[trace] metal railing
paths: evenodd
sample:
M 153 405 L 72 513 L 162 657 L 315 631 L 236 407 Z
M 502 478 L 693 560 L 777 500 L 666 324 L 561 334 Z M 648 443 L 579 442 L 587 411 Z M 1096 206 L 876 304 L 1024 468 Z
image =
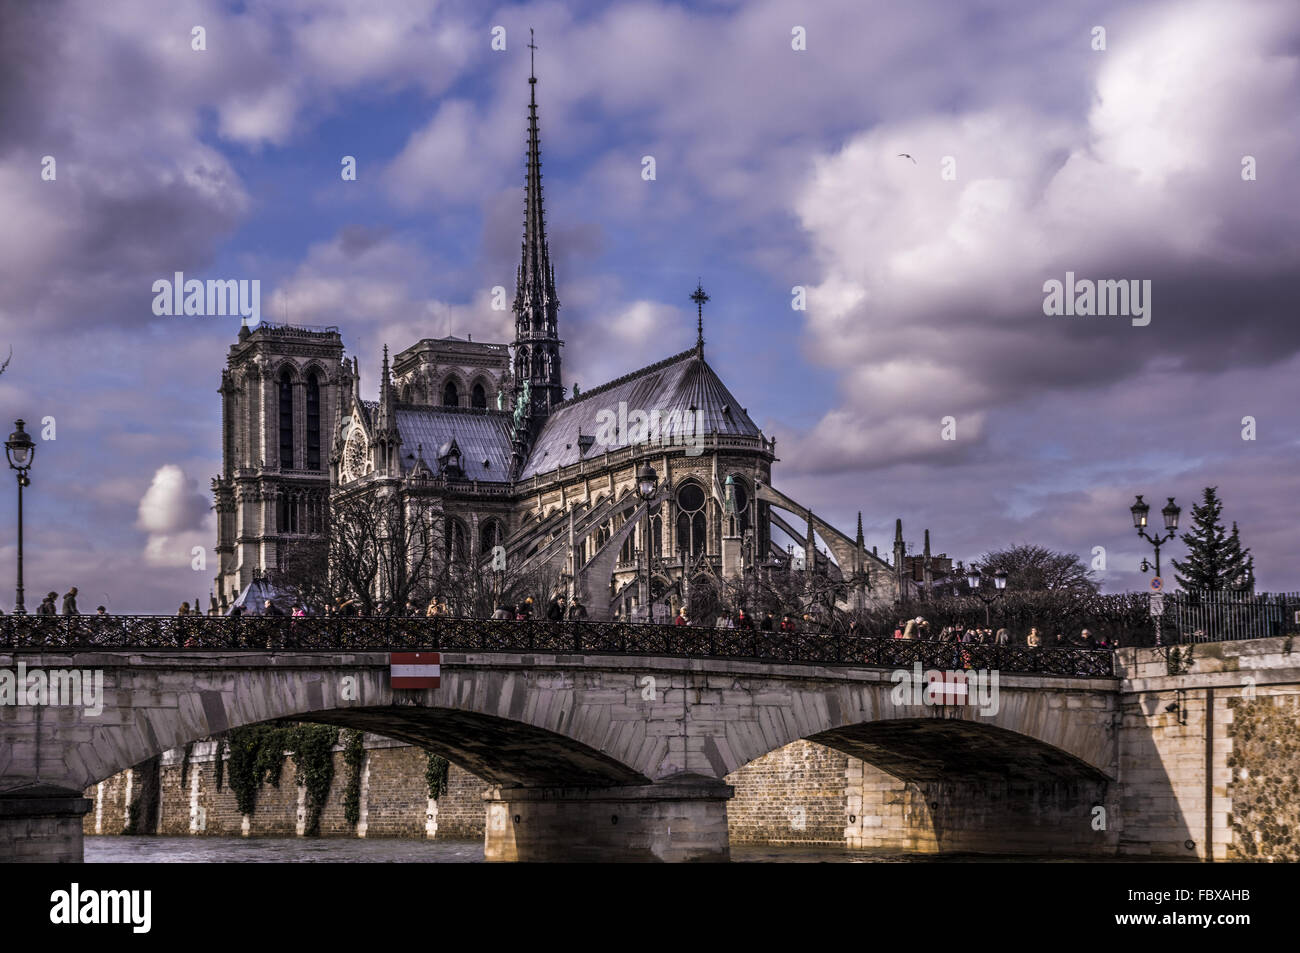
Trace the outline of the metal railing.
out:
M 365 617 L 79 616 L 0 616 L 0 649 L 51 649 L 72 651 L 168 649 L 262 651 L 298 650 L 337 652 L 412 650 L 456 652 L 529 652 L 692 657 L 911 669 L 917 661 L 927 668 L 949 670 L 972 668 L 1067 677 L 1114 677 L 1112 652 L 1079 648 L 1040 648 L 872 638 L 846 634 L 796 633 L 623 622 L 511 621 L 416 617 Z
M 1175 592 L 1165 597 L 1164 615 L 1161 621 L 1162 642 L 1168 644 L 1194 642 L 1225 641 L 1286 636 L 1300 633 L 1300 593 L 1257 593 L 1234 591 L 1204 591 L 1200 592 Z

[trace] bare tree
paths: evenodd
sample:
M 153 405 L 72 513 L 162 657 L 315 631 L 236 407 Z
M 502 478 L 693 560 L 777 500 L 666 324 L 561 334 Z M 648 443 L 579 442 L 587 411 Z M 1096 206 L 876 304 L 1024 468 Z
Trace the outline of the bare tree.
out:
M 442 548 L 444 519 L 437 504 L 390 487 L 363 487 L 331 499 L 323 538 L 295 541 L 287 550 L 275 583 L 295 593 L 304 604 L 317 607 L 353 599 L 361 615 L 376 615 L 382 602 L 384 614 L 402 613 L 408 600 L 421 604 L 444 569 L 445 555 Z
M 1059 591 L 1092 594 L 1098 592 L 1099 584 L 1091 578 L 1091 573 L 1074 553 L 1060 553 L 1038 545 L 1020 544 L 1004 550 L 987 552 L 979 561 L 981 572 L 989 575 L 1000 570 L 1007 573 L 1007 589 L 1017 591 Z

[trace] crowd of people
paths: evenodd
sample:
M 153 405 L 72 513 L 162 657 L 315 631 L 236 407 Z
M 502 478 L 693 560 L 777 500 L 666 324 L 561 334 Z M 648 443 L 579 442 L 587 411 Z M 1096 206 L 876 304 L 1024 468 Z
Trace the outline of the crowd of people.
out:
M 1117 638 L 1094 637 L 1087 627 L 1071 638 L 1059 631 L 1049 636 L 1035 626 L 1022 633 L 1000 628 L 947 625 L 937 630 L 922 616 L 897 621 L 893 639 L 1037 648 L 1073 648 L 1111 650 L 1120 647 Z M 270 617 L 356 617 L 363 614 L 385 616 L 445 618 L 461 615 L 452 611 L 447 601 L 435 596 L 423 606 L 409 599 L 398 613 L 390 603 L 378 602 L 365 614 L 359 599 L 340 599 L 317 612 L 295 601 L 287 611 L 267 598 L 259 614 Z M 689 618 L 683 605 L 670 620 L 673 626 L 702 625 L 725 629 L 756 630 L 766 632 L 827 634 L 827 627 L 820 618 L 807 613 L 787 612 L 778 617 L 771 610 L 758 616 L 743 609 L 733 613 L 722 612 L 701 623 Z M 490 618 L 496 621 L 527 621 L 543 617 L 549 622 L 588 620 L 587 607 L 579 600 L 557 592 L 547 602 L 543 614 L 538 616 L 531 596 L 518 603 L 495 602 Z M 58 592 L 47 592 L 34 614 L 40 617 L 81 615 L 77 605 L 78 590 L 74 585 L 63 595 L 60 609 Z M 848 620 L 847 635 L 869 636 L 856 618 Z M 202 615 L 187 602 L 181 605 L 177 616 Z M 236 618 L 244 615 L 244 606 L 236 605 L 228 614 Z M 106 616 L 106 607 L 99 604 L 94 615 Z M 613 615 L 614 622 L 625 621 L 616 610 Z
M 46 594 L 36 609 L 33 614 L 42 617 L 58 616 L 60 612 L 58 592 L 52 591 Z M 73 586 L 63 595 L 61 603 L 61 614 L 65 616 L 77 616 L 81 615 L 77 605 L 78 588 Z M 107 614 L 107 608 L 103 605 L 98 605 L 95 612 L 95 616 L 103 616 Z M 5 615 L 4 611 L 0 608 L 0 616 Z
M 922 640 L 1003 646 L 1020 645 L 1031 649 L 1042 648 L 1077 648 L 1105 650 L 1119 648 L 1118 640 L 1110 639 L 1103 635 L 1095 638 L 1088 628 L 1081 629 L 1078 635 L 1068 638 L 1059 630 L 1049 638 L 1036 627 L 1031 627 L 1022 635 L 1013 633 L 1007 628 L 994 629 L 986 627 L 980 628 L 955 625 L 946 626 L 936 632 L 922 616 L 899 621 L 893 635 L 894 639 Z
M 759 617 L 742 609 L 733 614 L 722 612 L 702 624 L 722 629 L 735 629 L 790 633 L 820 628 L 810 614 L 784 613 L 778 621 L 774 612 L 766 612 Z M 684 626 L 701 624 L 689 618 L 684 607 L 681 607 L 671 621 L 674 626 Z

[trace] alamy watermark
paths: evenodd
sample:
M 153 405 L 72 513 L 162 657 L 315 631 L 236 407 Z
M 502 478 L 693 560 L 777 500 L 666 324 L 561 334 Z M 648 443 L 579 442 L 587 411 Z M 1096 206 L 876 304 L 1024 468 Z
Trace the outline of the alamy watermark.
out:
M 921 662 L 916 661 L 911 670 L 897 669 L 890 675 L 895 687 L 891 690 L 891 701 L 897 706 L 921 705 L 944 706 L 977 706 L 981 715 L 990 716 L 998 713 L 1000 706 L 998 670 L 976 669 L 940 671 L 936 670 L 923 670 Z
M 1132 317 L 1132 326 L 1147 326 L 1151 321 L 1152 287 L 1151 279 L 1107 279 L 1096 281 L 1089 279 L 1076 279 L 1073 271 L 1066 271 L 1064 282 L 1051 278 L 1043 284 L 1044 299 L 1043 313 L 1050 316 L 1115 316 Z
M 115 890 L 105 889 L 83 889 L 74 881 L 67 890 L 56 890 L 50 894 L 51 907 L 49 918 L 51 923 L 57 925 L 93 924 L 98 925 L 129 925 L 136 934 L 149 933 L 151 928 L 152 891 L 148 889 Z
M 0 669 L 0 705 L 22 707 L 50 706 L 59 707 L 83 707 L 87 715 L 95 717 L 103 712 L 103 670 L 35 669 L 29 671 L 25 662 L 19 661 L 15 669 Z
M 632 445 L 685 446 L 687 456 L 697 456 L 703 453 L 704 422 L 702 409 L 661 411 L 657 408 L 651 410 L 629 409 L 626 401 L 620 401 L 617 408 L 604 408 L 597 412 L 594 439 L 597 444 L 609 449 Z
M 183 272 L 176 272 L 173 279 L 157 279 L 152 286 L 155 297 L 151 306 L 155 316 L 214 316 L 239 315 L 250 328 L 260 323 L 260 279 L 209 279 L 205 282 L 198 279 L 185 279 Z

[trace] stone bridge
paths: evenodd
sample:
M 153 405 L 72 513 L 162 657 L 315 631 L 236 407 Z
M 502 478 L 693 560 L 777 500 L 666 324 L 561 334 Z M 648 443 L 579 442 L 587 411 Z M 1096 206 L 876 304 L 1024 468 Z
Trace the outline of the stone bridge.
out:
M 157 754 L 239 726 L 284 718 L 357 728 L 431 748 L 492 784 L 485 803 L 486 851 L 489 860 L 609 859 L 720 860 L 728 857 L 726 774 L 798 739 L 808 739 L 858 757 L 934 795 L 932 825 L 965 831 L 966 846 L 993 850 L 1028 838 L 1038 851 L 1115 852 L 1116 836 L 1089 828 L 1097 805 L 1118 815 L 1116 780 L 1121 776 L 1117 680 L 1000 673 L 993 705 L 927 704 L 897 670 L 866 666 L 588 653 L 443 652 L 440 688 L 396 691 L 389 684 L 389 655 L 385 651 L 0 648 L 0 671 L 82 672 L 89 682 L 102 675 L 102 712 L 83 705 L 0 705 L 0 858 L 81 859 L 82 790 Z

